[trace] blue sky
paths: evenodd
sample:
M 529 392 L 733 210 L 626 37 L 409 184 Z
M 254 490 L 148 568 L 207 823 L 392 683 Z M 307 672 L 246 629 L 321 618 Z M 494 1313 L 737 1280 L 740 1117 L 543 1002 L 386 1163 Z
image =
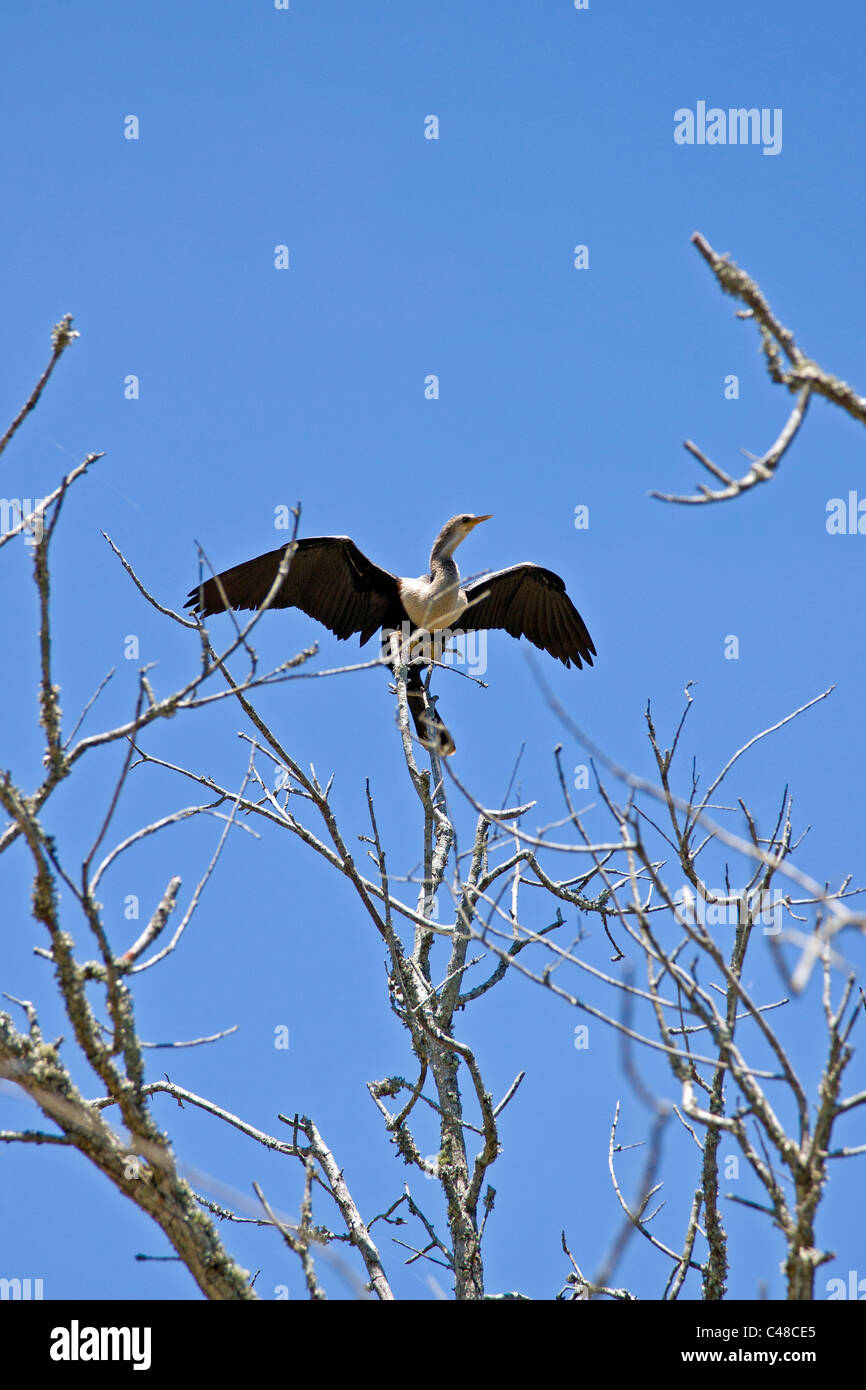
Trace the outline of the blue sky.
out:
M 82 334 L 3 460 L 4 497 L 42 497 L 91 449 L 107 453 L 69 497 L 54 552 L 55 661 L 66 719 L 74 718 L 109 668 L 119 667 L 90 731 L 128 715 L 140 662 L 153 662 L 160 695 L 180 684 L 198 659 L 195 641 L 145 606 L 99 534 L 106 530 L 163 602 L 179 606 L 197 575 L 196 541 L 220 569 L 278 545 L 274 508 L 302 501 L 301 534 L 350 534 L 372 559 L 401 575 L 421 573 L 438 527 L 457 510 L 494 513 L 458 555 L 465 572 L 534 558 L 563 576 L 596 641 L 598 664 L 582 674 L 542 661 L 554 693 L 601 748 L 638 773 L 650 771 L 642 714 L 649 697 L 665 731 L 679 716 L 685 682 L 698 682 L 683 753 L 711 775 L 743 741 L 835 682 L 834 696 L 757 750 L 730 789 L 769 821 L 787 783 L 809 836 L 797 861 L 820 881 L 862 872 L 864 537 L 827 535 L 828 501 L 865 488 L 862 427 L 819 399 L 774 482 L 732 505 L 680 510 L 649 499 L 648 490 L 691 491 L 698 471 L 681 446 L 690 437 L 731 472 L 774 440 L 789 401 L 766 377 L 754 326 L 738 320 L 688 239 L 696 229 L 750 272 L 808 353 L 863 391 L 866 383 L 862 64 L 866 17 L 860 4 L 668 5 L 487 2 L 226 4 L 48 4 L 3 15 L 2 156 L 2 422 L 13 417 L 46 361 L 50 326 L 68 312 Z M 364 1082 L 412 1067 L 404 1040 L 387 1011 L 382 949 L 347 887 L 287 836 L 234 834 L 181 951 L 137 986 L 140 1032 L 155 1041 L 241 1028 L 218 1046 L 152 1055 L 152 1076 L 163 1073 L 274 1133 L 277 1110 L 310 1112 L 333 1148 L 366 1215 L 390 1206 L 408 1175 L 389 1149 Z M 578 1016 L 516 979 L 462 1017 L 494 1093 L 525 1068 L 528 1077 L 506 1116 L 487 1249 L 488 1286 L 550 1297 L 564 1280 L 560 1229 L 591 1272 L 619 1225 L 605 1164 L 615 1099 L 623 1097 L 622 1142 L 644 1138 L 650 1123 L 621 1076 L 616 1038 L 594 1027 L 588 1053 L 572 1047 Z M 4 1275 L 44 1277 L 46 1296 L 192 1298 L 198 1290 L 177 1265 L 135 1263 L 134 1253 L 167 1254 L 161 1235 L 77 1156 L 11 1149 L 0 1169 Z M 416 863 L 419 831 L 381 671 L 268 690 L 257 702 L 301 763 L 336 775 L 335 802 L 348 832 L 365 833 L 363 781 L 370 777 L 395 873 Z M 521 788 L 543 822 L 560 813 L 551 747 L 584 760 L 540 697 L 521 643 L 492 636 L 486 690 L 446 677 L 437 684 L 458 751 L 455 769 L 483 803 L 499 804 L 522 741 Z M 27 788 L 39 780 L 41 747 L 32 710 L 37 670 L 30 554 L 22 543 L 3 550 L 3 758 Z M 248 1194 L 255 1178 L 283 1211 L 298 1207 L 296 1169 L 162 1097 L 154 1103 L 184 1162 Z M 136 893 L 147 916 L 175 871 L 189 893 L 208 862 L 219 829 L 201 820 L 130 857 L 104 887 L 106 919 L 118 950 L 132 939 L 122 904 Z M 4 867 L 3 989 L 40 1001 L 47 1035 L 61 1030 L 28 908 L 28 863 L 18 850 Z M 155 730 L 148 748 L 238 785 L 247 762 L 240 712 L 227 706 Z M 783 110 L 783 149 L 675 144 L 674 111 L 698 103 Z M 48 821 L 74 863 L 95 835 L 119 764 L 117 750 L 99 755 L 54 799 Z M 732 1207 L 733 1295 L 781 1294 L 781 1247 L 754 1213 Z M 818 1235 L 839 1256 L 829 1275 L 863 1267 L 862 1236 L 848 1217 L 863 1169 L 834 1173 Z M 279 613 L 258 625 L 259 652 L 272 665 L 318 639 L 322 667 L 357 659 L 300 613 Z M 274 1237 L 223 1227 L 227 1242 L 267 1292 L 283 1282 L 303 1297 L 299 1271 Z M 191 788 L 146 768 L 119 809 L 115 837 L 191 801 Z M 670 1240 L 679 1241 L 696 1172 L 690 1150 L 672 1141 L 666 1169 Z M 667 1270 L 635 1241 L 617 1279 L 656 1297 Z M 815 1019 L 814 994 L 794 1006 L 795 1058 L 814 1082 L 818 1057 L 797 1019 Z M 381 1235 L 399 1295 L 433 1297 L 418 1265 L 404 1270 Z M 0 1125 L 34 1124 L 22 1102 L 2 1093 Z M 752 969 L 769 996 L 781 988 L 760 946 Z M 677 1098 L 665 1073 L 647 1068 L 661 1094 Z M 278 1024 L 291 1032 L 288 1054 L 271 1045 Z M 289 246 L 290 269 L 274 269 L 274 247 Z M 589 247 L 589 269 L 574 269 L 575 245 Z M 739 399 L 725 400 L 724 377 L 739 376 Z M 739 660 L 724 659 L 727 635 L 739 637 Z M 138 637 L 140 661 L 123 659 L 128 636 Z M 439 117 L 439 139 L 423 138 L 428 115 Z M 139 139 L 123 138 L 128 115 L 139 117 Z M 472 816 L 455 806 L 464 842 Z

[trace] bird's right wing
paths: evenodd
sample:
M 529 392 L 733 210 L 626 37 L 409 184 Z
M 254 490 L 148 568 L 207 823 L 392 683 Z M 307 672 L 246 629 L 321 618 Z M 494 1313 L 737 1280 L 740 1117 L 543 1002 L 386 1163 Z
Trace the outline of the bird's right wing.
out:
M 399 624 L 401 611 L 396 577 L 372 563 L 348 537 L 314 537 L 295 541 L 289 568 L 269 606 L 273 608 L 296 607 L 323 624 L 341 640 L 360 632 L 362 644 L 384 624 Z M 227 609 L 252 610 L 260 608 L 275 580 L 287 547 L 281 547 L 235 566 L 191 589 L 185 606 L 201 617 L 221 613 Z
M 572 662 L 580 669 L 583 662 L 591 666 L 596 650 L 584 621 L 566 592 L 564 581 L 554 572 L 531 563 L 522 563 L 480 578 L 463 587 L 469 605 L 459 620 L 463 630 L 503 629 L 515 637 L 525 636 L 532 643 L 569 666 Z

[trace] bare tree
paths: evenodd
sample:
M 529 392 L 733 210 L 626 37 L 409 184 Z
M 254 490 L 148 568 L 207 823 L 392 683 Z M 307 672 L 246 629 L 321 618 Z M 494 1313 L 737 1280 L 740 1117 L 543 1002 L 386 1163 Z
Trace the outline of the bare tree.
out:
M 729 1137 L 764 1195 L 761 1202 L 744 1199 L 767 1224 L 767 1250 L 781 1232 L 789 1298 L 813 1298 L 815 1270 L 831 1256 L 816 1246 L 815 1221 L 830 1164 L 864 1152 L 835 1133 L 866 1100 L 866 1090 L 843 1092 L 859 1008 L 854 976 L 840 956 L 844 933 L 863 931 L 864 917 L 849 908 L 850 878 L 831 890 L 797 868 L 792 799 L 786 788 L 768 831 L 742 794 L 730 808 L 714 800 L 756 744 L 830 695 L 828 690 L 738 748 L 702 792 L 695 768 L 681 787 L 677 757 L 692 696 L 666 749 L 647 708 L 647 733 L 657 775 L 637 779 L 605 757 L 553 702 L 569 740 L 590 750 L 597 775 L 597 804 L 577 809 L 557 749 L 552 770 L 564 813 L 548 827 L 527 829 L 534 804 L 508 793 L 499 810 L 483 806 L 449 766 L 413 741 L 407 701 L 408 645 L 363 666 L 394 663 L 397 724 L 420 845 L 417 872 L 395 876 L 368 781 L 362 857 L 356 856 L 357 828 L 341 825 L 328 785 L 305 769 L 253 703 L 262 686 L 304 678 L 313 648 L 263 673 L 250 636 L 292 561 L 292 541 L 264 607 L 218 652 L 206 630 L 161 602 L 112 545 L 144 600 L 188 632 L 196 653 L 196 671 L 170 694 L 157 696 L 146 668 L 140 672 L 135 706 L 123 723 L 83 738 L 78 731 L 107 684 L 104 679 L 69 734 L 64 730 L 51 642 L 50 551 L 66 493 L 98 455 L 90 455 L 14 533 L 32 529 L 40 662 L 38 716 L 44 735 L 44 777 L 29 791 L 11 769 L 0 778 L 1 855 L 22 841 L 31 863 L 33 912 L 74 1039 L 75 1059 L 42 1034 L 37 1003 L 7 995 L 24 1019 L 0 1013 L 0 1075 L 33 1100 L 50 1128 L 0 1131 L 6 1144 L 58 1144 L 77 1149 L 161 1228 L 207 1298 L 255 1299 L 249 1276 L 231 1257 L 211 1221 L 254 1222 L 277 1233 L 300 1264 L 310 1298 L 325 1297 L 320 1265 L 348 1246 L 364 1272 L 340 1258 L 339 1271 L 357 1292 L 391 1300 L 394 1252 L 379 1249 L 380 1234 L 410 1225 L 414 1236 L 394 1242 L 406 1259 L 446 1271 L 459 1300 L 487 1297 L 481 1243 L 495 1197 L 489 1174 L 502 1148 L 500 1116 L 518 1092 L 523 1073 L 498 1097 L 486 1082 L 484 1058 L 466 1041 L 465 1014 L 510 974 L 546 992 L 552 1003 L 610 1027 L 621 1040 L 624 1084 L 650 1110 L 649 1139 L 636 1197 L 626 1198 L 618 1172 L 620 1108 L 611 1096 L 609 1175 L 623 1212 L 622 1226 L 593 1276 L 585 1276 L 563 1232 L 568 1267 L 560 1298 L 633 1297 L 612 1282 L 629 1240 L 638 1233 L 659 1255 L 658 1296 L 675 1300 L 692 1272 L 706 1300 L 725 1296 L 730 1257 L 719 1171 L 719 1142 Z M 388 1005 L 404 1031 L 410 1066 L 367 1085 L 383 1127 L 409 1171 L 439 1184 L 445 1218 L 438 1224 L 406 1182 L 381 1214 L 362 1215 L 343 1165 L 310 1115 L 277 1114 L 285 1135 L 267 1134 L 214 1101 L 168 1079 L 149 1080 L 135 1018 L 135 976 L 159 966 L 176 948 L 217 868 L 226 838 L 253 823 L 263 828 L 262 853 L 276 834 L 287 834 L 350 883 L 362 918 L 383 945 L 389 964 Z M 184 1176 L 150 1105 L 164 1093 L 301 1165 L 298 1218 L 289 1220 L 261 1188 L 226 1207 Z M 133 847 L 191 817 L 216 817 L 221 831 L 210 864 L 180 910 L 181 875 L 172 872 L 144 930 L 121 949 L 112 943 L 97 894 L 104 879 Z M 245 761 L 234 787 L 161 755 L 161 722 L 227 699 L 242 713 Z M 54 793 L 95 750 L 113 744 L 124 750 L 120 774 L 107 790 L 93 841 L 80 863 L 48 831 L 44 813 Z M 110 829 L 134 768 L 151 765 L 195 787 L 196 801 L 146 824 L 108 848 Z M 675 1238 L 660 1234 L 653 1203 L 673 1122 L 695 1150 L 693 1193 L 669 1218 Z M 811 1090 L 790 1059 L 790 1037 L 806 1026 L 819 1037 L 806 984 L 821 969 L 821 1079 Z M 762 948 L 773 953 L 786 995 L 757 998 L 744 966 Z M 30 400 L 34 403 L 72 329 L 66 319 L 55 332 L 54 356 Z M 606 963 L 585 949 L 589 924 L 611 953 Z M 97 1093 L 85 1098 L 72 1076 L 83 1061 Z M 438 1132 L 438 1154 L 429 1158 L 422 1137 L 432 1121 Z M 90 955 L 74 947 L 73 918 L 86 929 Z M 106 1023 L 87 996 L 95 985 Z M 6 437 L 11 438 L 32 407 L 29 401 Z M 581 924 L 568 940 L 566 911 Z

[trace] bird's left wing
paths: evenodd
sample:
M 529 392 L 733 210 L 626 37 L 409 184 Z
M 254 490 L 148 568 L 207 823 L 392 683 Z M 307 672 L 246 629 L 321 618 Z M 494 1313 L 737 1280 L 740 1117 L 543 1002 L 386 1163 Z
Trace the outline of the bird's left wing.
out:
M 270 604 L 271 608 L 297 607 L 330 629 L 340 640 L 360 632 L 362 644 L 384 624 L 399 624 L 401 611 L 396 577 L 372 563 L 349 537 L 310 537 L 295 541 L 289 568 Z M 191 589 L 186 605 L 202 616 L 220 613 L 228 609 L 257 609 L 263 604 L 277 576 L 285 551 L 284 546 L 237 565 Z
M 463 587 L 469 606 L 459 621 L 463 630 L 503 629 L 516 638 L 522 636 L 569 667 L 573 662 L 579 670 L 584 662 L 591 666 L 596 650 L 584 621 L 568 596 L 562 578 L 548 569 L 529 563 L 522 563 L 475 580 Z

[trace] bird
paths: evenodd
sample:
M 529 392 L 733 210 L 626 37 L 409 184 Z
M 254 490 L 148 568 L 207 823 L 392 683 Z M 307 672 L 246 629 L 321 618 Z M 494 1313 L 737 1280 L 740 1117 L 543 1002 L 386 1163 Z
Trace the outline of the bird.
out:
M 462 583 L 453 552 L 477 526 L 493 516 L 462 513 L 451 517 L 439 532 L 431 550 L 428 573 L 417 578 L 401 578 L 373 563 L 348 536 L 305 537 L 229 568 L 190 590 L 185 604 L 199 619 L 233 610 L 258 610 L 266 599 L 288 550 L 292 558 L 269 608 L 296 607 L 328 628 L 340 641 L 359 633 L 361 647 L 380 629 L 387 649 L 389 634 L 469 632 L 500 628 L 516 638 L 523 636 L 568 667 L 592 666 L 596 650 L 584 621 L 567 594 L 564 580 L 550 569 L 526 561 Z M 407 692 L 409 709 L 420 742 L 443 757 L 455 752 L 455 742 L 436 711 L 429 707 L 418 661 L 408 665 Z

